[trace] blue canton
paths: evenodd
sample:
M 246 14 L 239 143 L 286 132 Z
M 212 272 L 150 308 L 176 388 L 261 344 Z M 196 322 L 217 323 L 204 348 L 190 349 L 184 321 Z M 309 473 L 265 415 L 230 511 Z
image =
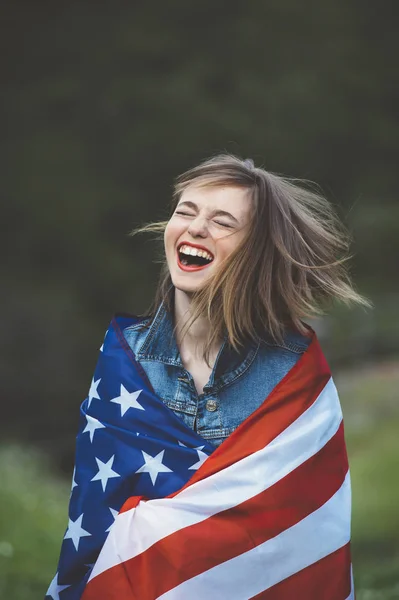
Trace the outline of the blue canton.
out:
M 130 496 L 143 496 L 150 499 L 164 497 L 180 489 L 191 477 L 215 448 L 191 429 L 156 396 L 145 374 L 125 340 L 122 331 L 138 321 L 135 317 L 118 316 L 112 322 L 106 334 L 88 396 L 81 405 L 79 429 L 76 445 L 76 464 L 73 477 L 69 510 L 69 521 L 62 545 L 57 572 L 45 596 L 54 600 L 80 600 L 92 569 L 116 516 L 124 503 Z

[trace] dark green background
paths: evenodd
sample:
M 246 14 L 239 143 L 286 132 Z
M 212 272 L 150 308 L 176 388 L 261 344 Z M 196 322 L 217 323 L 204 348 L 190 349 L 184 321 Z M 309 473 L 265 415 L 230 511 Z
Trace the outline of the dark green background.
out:
M 174 176 L 207 157 L 224 150 L 249 158 L 271 171 L 318 182 L 354 236 L 351 272 L 358 290 L 373 300 L 374 311 L 350 310 L 337 306 L 318 325 L 327 355 L 337 374 L 349 367 L 363 371 L 399 355 L 398 301 L 399 211 L 397 176 L 399 127 L 398 108 L 399 4 L 392 1 L 297 0 L 124 2 L 20 2 L 3 2 L 0 9 L 1 128 L 0 141 L 1 174 L 0 183 L 3 272 L 1 278 L 0 390 L 2 401 L 1 433 L 3 441 L 34 444 L 70 476 L 79 404 L 86 395 L 103 334 L 114 311 L 145 312 L 154 290 L 161 248 L 148 236 L 127 237 L 133 227 L 167 215 Z M 353 429 L 369 414 L 358 394 Z M 397 393 L 391 393 L 388 414 L 398 405 Z M 380 385 L 371 404 L 386 396 Z M 373 435 L 367 433 L 365 449 Z M 397 374 L 399 361 L 392 368 Z

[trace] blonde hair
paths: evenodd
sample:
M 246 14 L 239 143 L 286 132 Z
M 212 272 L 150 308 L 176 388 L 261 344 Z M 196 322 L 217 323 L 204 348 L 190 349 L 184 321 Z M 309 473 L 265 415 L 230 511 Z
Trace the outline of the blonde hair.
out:
M 227 333 L 231 346 L 237 350 L 248 341 L 258 341 L 266 331 L 276 342 L 281 342 L 286 326 L 294 327 L 304 334 L 308 332 L 301 319 L 324 314 L 329 302 L 335 299 L 349 305 L 355 303 L 371 308 L 371 303 L 355 291 L 351 282 L 347 266 L 350 237 L 331 205 L 315 188 L 305 187 L 305 182 L 280 176 L 254 166 L 251 160 L 243 160 L 228 154 L 221 154 L 207 160 L 179 176 L 175 183 L 172 205 L 172 215 L 182 194 L 188 187 L 231 186 L 248 189 L 253 207 L 252 220 L 245 238 L 202 288 L 192 296 L 192 316 L 183 331 L 201 316 L 206 316 L 210 323 L 208 339 L 204 351 L 204 357 L 208 362 L 211 347 Z M 152 307 L 153 314 L 162 301 L 172 312 L 173 284 L 165 260 Z M 131 233 L 147 232 L 163 233 L 168 221 L 147 224 Z

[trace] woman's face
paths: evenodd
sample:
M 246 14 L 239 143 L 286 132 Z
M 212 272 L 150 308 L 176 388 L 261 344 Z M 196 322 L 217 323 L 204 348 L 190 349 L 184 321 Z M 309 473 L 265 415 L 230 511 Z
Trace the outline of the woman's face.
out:
M 176 208 L 166 228 L 164 238 L 166 258 L 172 281 L 175 287 L 183 292 L 190 293 L 197 291 L 219 266 L 237 247 L 245 236 L 250 222 L 251 208 L 251 201 L 247 190 L 242 188 L 225 186 L 221 187 L 197 187 L 193 185 L 184 191 Z

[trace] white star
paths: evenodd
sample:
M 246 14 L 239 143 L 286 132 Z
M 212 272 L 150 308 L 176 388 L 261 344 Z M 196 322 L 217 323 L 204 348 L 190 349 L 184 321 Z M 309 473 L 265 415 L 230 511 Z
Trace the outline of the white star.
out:
M 105 425 L 104 425 L 99 421 L 95 418 L 90 416 L 91 415 L 86 414 L 87 424 L 85 428 L 82 433 L 89 432 L 90 440 L 92 443 L 93 441 L 94 433 L 96 429 L 105 428 Z
M 109 478 L 121 477 L 119 476 L 121 475 L 112 470 L 113 460 L 114 462 L 115 454 L 108 460 L 107 464 L 97 458 L 95 458 L 99 469 L 98 472 L 91 480 L 92 481 L 100 480 L 102 485 L 103 490 L 104 492 Z
M 201 467 L 208 457 L 208 455 L 201 451 L 204 446 L 201 446 L 194 449 L 197 451 L 198 457 L 199 460 L 188 469 L 189 470 L 196 470 L 200 467 Z
M 46 596 L 50 596 L 54 600 L 59 600 L 59 594 L 65 589 L 71 586 L 69 585 L 64 585 L 62 586 L 58 584 L 58 572 L 57 572 L 50 585 L 47 591 Z
M 114 509 L 110 507 L 109 508 L 109 509 L 112 515 L 114 520 L 119 513 L 119 511 Z M 113 524 L 113 522 L 106 531 L 106 533 L 110 531 Z
M 79 543 L 81 537 L 91 536 L 92 535 L 81 527 L 83 516 L 83 512 L 76 521 L 69 520 L 68 529 L 63 539 L 71 539 L 74 545 L 76 550 L 78 550 Z
M 73 489 L 78 486 L 77 482 L 75 481 L 76 467 L 75 465 L 73 472 L 72 481 L 71 493 L 72 493 Z
M 104 348 L 104 343 L 108 332 L 107 330 L 104 336 L 103 344 L 101 346 L 99 350 L 102 352 L 103 352 Z
M 99 384 L 101 380 L 101 378 L 96 381 L 95 382 L 93 377 L 88 395 L 88 409 L 90 406 L 91 402 L 93 398 L 98 399 L 100 399 L 100 397 L 97 390 Z
M 165 466 L 162 462 L 165 450 L 163 450 L 154 457 L 150 455 L 143 451 L 142 452 L 145 464 L 140 467 L 135 473 L 149 473 L 151 480 L 154 486 L 159 473 L 164 472 L 172 472 L 172 470 Z
M 138 396 L 140 395 L 142 390 L 136 391 L 131 393 L 121 384 L 120 396 L 114 398 L 110 401 L 120 405 L 121 411 L 121 417 L 125 414 L 129 408 L 135 408 L 141 410 L 145 410 L 137 401 Z

